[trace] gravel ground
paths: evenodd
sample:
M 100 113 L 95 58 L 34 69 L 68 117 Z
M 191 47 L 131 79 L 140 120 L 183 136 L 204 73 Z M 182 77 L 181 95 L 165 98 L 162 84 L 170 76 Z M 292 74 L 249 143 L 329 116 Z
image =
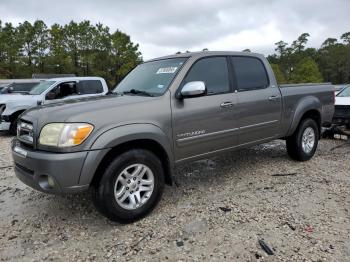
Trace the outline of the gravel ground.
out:
M 310 161 L 302 163 L 291 161 L 287 156 L 283 141 L 277 141 L 237 152 L 193 163 L 179 168 L 176 176 L 177 186 L 167 187 L 159 206 L 146 218 L 131 225 L 120 225 L 109 221 L 97 213 L 92 205 L 88 194 L 61 196 L 46 195 L 33 190 L 18 181 L 14 175 L 9 149 L 10 137 L 0 136 L 0 261 L 27 261 L 117 261 L 124 260 L 147 261 L 206 261 L 350 261 L 350 143 L 338 140 L 321 140 L 316 156 Z M 258 243 L 262 238 L 275 254 L 269 256 Z

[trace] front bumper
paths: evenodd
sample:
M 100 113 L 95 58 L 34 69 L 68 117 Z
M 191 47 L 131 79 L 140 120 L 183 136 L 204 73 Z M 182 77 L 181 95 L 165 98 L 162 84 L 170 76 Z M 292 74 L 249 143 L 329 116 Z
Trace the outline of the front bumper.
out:
M 25 184 L 35 189 L 43 192 L 55 194 L 74 193 L 84 191 L 89 188 L 89 184 L 80 184 L 79 181 L 86 157 L 88 156 L 89 152 L 85 151 L 84 152 L 64 153 L 54 153 L 30 150 L 30 149 L 22 147 L 20 143 L 15 138 L 11 144 L 16 176 Z

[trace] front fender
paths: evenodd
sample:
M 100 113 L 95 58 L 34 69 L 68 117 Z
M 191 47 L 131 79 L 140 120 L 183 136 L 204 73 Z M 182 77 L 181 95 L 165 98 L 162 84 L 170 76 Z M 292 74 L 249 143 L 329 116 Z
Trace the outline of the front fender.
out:
M 99 136 L 91 146 L 91 150 L 110 148 L 112 148 L 124 143 L 136 140 L 147 139 L 152 140 L 160 144 L 168 154 L 170 160 L 172 160 L 173 156 L 171 143 L 169 139 L 162 129 L 155 125 L 151 124 L 126 124 L 128 125 L 119 126 L 106 131 Z
M 34 106 L 24 105 L 19 105 L 11 103 L 7 103 L 6 106 L 6 107 L 5 111 L 1 114 L 6 115 L 11 115 L 15 113 L 20 111 L 24 111 Z
M 316 97 L 312 96 L 307 96 L 300 99 L 295 108 L 293 118 L 290 125 L 289 131 L 287 132 L 287 136 L 289 136 L 293 134 L 297 128 L 300 122 L 300 121 L 305 113 L 311 110 L 315 110 L 319 112 L 320 116 L 322 116 L 321 112 L 322 110 L 322 105 L 320 101 Z
M 151 124 L 126 124 L 128 125 L 119 126 L 108 130 L 103 133 L 96 138 L 91 147 L 88 155 L 85 161 L 83 169 L 79 180 L 79 184 L 90 184 L 97 169 L 99 165 L 103 159 L 111 149 L 125 143 L 137 140 L 146 140 L 144 139 L 152 140 L 156 142 L 161 145 L 167 154 L 169 160 L 171 165 L 173 165 L 173 152 L 170 140 L 163 131 L 158 126 Z

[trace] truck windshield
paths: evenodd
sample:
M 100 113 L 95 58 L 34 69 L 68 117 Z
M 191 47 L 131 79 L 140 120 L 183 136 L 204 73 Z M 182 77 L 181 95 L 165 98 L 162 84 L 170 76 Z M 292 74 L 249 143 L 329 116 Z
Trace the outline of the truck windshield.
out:
M 2 90 L 0 92 L 1 94 L 18 93 L 29 93 L 29 92 L 32 88 L 38 84 L 38 82 L 30 82 L 26 83 L 13 83 L 9 85 Z
M 155 96 L 159 96 L 164 94 L 168 88 L 170 84 L 184 63 L 188 58 L 173 58 L 171 59 L 167 59 L 155 61 L 147 62 L 139 65 L 126 76 L 117 86 L 113 91 L 113 93 L 126 94 L 138 95 Z
M 346 88 L 337 95 L 339 97 L 350 97 L 350 87 L 348 87 Z
M 31 95 L 39 95 L 41 94 L 48 89 L 51 85 L 55 83 L 54 81 L 44 81 L 40 83 L 35 86 L 29 93 Z

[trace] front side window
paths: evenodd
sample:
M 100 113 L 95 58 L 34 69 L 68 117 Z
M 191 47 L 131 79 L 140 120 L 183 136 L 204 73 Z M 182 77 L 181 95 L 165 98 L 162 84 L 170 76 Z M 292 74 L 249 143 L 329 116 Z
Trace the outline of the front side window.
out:
M 253 57 L 231 57 L 234 68 L 234 72 L 235 70 L 237 84 L 240 91 L 246 91 L 266 88 L 269 84 L 269 82 L 265 68 L 261 60 Z
M 116 93 L 136 95 L 140 95 L 159 96 L 165 93 L 175 76 L 187 59 L 188 58 L 173 58 L 171 59 L 166 59 L 148 62 L 139 65 L 126 76 L 118 85 L 118 86 L 112 91 Z
M 77 95 L 78 95 L 77 90 L 77 86 L 76 82 L 63 82 L 54 88 L 49 92 L 47 93 L 46 98 L 47 100 L 62 99 L 70 96 Z
M 82 95 L 85 94 L 98 94 L 103 92 L 103 87 L 101 81 L 97 80 L 82 80 L 84 81 L 79 81 L 77 86 L 78 92 L 78 94 Z
M 203 81 L 206 86 L 208 94 L 216 94 L 229 92 L 230 90 L 227 62 L 226 57 L 211 57 L 207 58 L 201 59 L 194 64 L 188 73 L 184 80 L 184 84 L 194 81 Z

